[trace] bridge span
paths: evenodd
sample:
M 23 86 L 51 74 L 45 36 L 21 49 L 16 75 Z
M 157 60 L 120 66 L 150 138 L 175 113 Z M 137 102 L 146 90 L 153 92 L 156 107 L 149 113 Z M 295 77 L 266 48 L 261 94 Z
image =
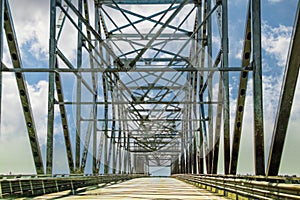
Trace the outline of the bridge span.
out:
M 225 198 L 235 199 L 300 199 L 300 178 L 294 177 L 237 176 L 227 175 L 204 175 L 182 174 L 176 174 L 169 177 L 150 177 L 146 174 L 134 175 L 114 175 L 89 176 L 67 176 L 63 177 L 59 176 L 55 177 L 39 176 L 41 177 L 29 176 L 7 176 L 1 177 L 0 184 L 0 198 L 7 198 L 12 197 L 16 198 L 29 197 L 39 199 L 107 199 L 227 199 Z
M 91 187 L 88 191 L 81 192 L 74 194 L 70 194 L 69 195 L 70 191 L 58 193 L 55 193 L 34 198 L 35 199 L 101 199 L 109 199 L 107 200 L 126 199 L 130 200 L 137 199 L 143 199 L 178 200 L 180 199 L 185 200 L 208 199 L 212 200 L 221 199 L 228 199 L 222 195 L 210 192 L 204 189 L 198 188 L 197 187 L 178 180 L 174 178 L 142 178 L 134 179 L 124 182 L 111 185 L 101 188 L 96 189 Z

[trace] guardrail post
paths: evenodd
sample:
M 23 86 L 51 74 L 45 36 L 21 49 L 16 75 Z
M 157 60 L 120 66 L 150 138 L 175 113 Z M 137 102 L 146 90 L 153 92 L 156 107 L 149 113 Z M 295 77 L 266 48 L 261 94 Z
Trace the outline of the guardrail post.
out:
M 42 185 L 43 193 L 46 194 L 45 186 L 44 181 L 43 179 L 42 181 Z
M 13 191 L 11 181 L 7 181 L 9 182 L 10 192 L 11 196 L 13 193 Z
M 30 186 L 32 195 L 34 195 L 34 191 L 32 183 L 32 180 L 28 181 L 30 182 Z
M 23 190 L 21 180 L 18 180 L 21 194 L 23 195 Z
M 2 191 L 2 182 L 0 180 L 0 198 L 3 198 Z
M 76 188 L 74 188 L 73 182 L 74 181 L 70 180 L 71 188 L 71 192 L 73 195 L 76 194 Z

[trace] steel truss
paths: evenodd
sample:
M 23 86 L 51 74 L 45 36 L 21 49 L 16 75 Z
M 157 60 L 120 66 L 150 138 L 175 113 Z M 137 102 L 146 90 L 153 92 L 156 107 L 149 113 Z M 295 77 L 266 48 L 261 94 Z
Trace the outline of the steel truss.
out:
M 249 0 L 241 66 L 230 67 L 228 61 L 228 15 L 227 0 L 200 0 L 196 1 L 186 0 L 154 0 L 140 1 L 128 0 L 79 0 L 75 3 L 70 0 L 51 0 L 51 6 L 49 54 L 49 67 L 23 68 L 8 0 L 1 0 L 1 52 L 1 59 L 3 55 L 3 39 L 5 34 L 12 62 L 12 67 L 1 63 L 0 86 L 1 91 L 3 73 L 15 73 L 36 171 L 39 174 L 53 174 L 54 123 L 61 124 L 64 136 L 68 165 L 70 173 L 84 174 L 88 167 L 87 162 L 88 154 L 92 156 L 92 170 L 94 174 L 105 173 L 146 173 L 149 166 L 170 166 L 173 173 L 216 174 L 219 160 L 221 129 L 223 133 L 224 174 L 237 174 L 240 141 L 242 130 L 248 74 L 252 73 L 253 79 L 255 154 L 255 175 L 277 175 L 278 171 L 299 69 L 299 5 L 293 33 L 276 122 L 266 172 L 265 167 L 263 116 L 261 46 L 261 9 L 259 0 Z M 48 72 L 49 80 L 47 146 L 45 172 L 24 74 L 23 73 Z M 234 71 L 240 74 L 232 147 L 230 145 L 229 73 Z M 64 42 L 62 38 L 65 33 L 77 39 L 75 58 L 70 58 L 63 49 Z M 75 80 L 74 100 L 67 100 L 63 91 L 70 90 L 62 84 L 68 80 L 66 74 L 71 74 Z M 212 35 L 213 27 L 219 28 L 221 44 L 213 52 Z M 75 109 L 74 126 L 68 117 L 70 107 Z M 55 117 L 55 106 L 59 106 L 60 122 Z M 218 23 L 214 24 L 213 18 L 217 19 Z M 68 27 L 72 27 L 73 32 L 69 31 Z M 72 131 L 75 125 L 76 132 Z

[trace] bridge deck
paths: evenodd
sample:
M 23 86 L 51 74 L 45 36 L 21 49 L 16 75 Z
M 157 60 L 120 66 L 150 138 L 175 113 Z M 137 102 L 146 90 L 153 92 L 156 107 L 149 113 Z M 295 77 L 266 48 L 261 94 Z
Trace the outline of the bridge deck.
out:
M 57 199 L 61 198 L 66 199 L 124 199 L 187 199 L 228 199 L 218 195 L 196 187 L 183 182 L 173 178 L 139 178 L 116 184 L 112 185 L 102 188 L 86 191 L 75 195 L 65 196 L 68 193 L 60 194 L 64 196 L 60 196 L 59 194 L 51 194 L 45 195 L 41 197 L 37 197 L 34 199 L 50 199 L 54 198 Z

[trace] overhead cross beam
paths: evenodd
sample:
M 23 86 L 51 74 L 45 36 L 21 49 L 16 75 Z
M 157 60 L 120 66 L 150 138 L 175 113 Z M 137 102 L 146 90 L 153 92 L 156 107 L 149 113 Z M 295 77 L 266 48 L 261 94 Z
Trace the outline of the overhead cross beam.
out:
M 182 9 L 188 1 L 189 0 L 183 0 L 180 5 L 171 15 L 161 27 L 155 34 L 151 39 L 139 53 L 134 59 L 135 60 L 131 61 L 129 65 L 132 67 L 134 67 L 136 63 L 143 55 L 151 46 L 153 43 L 159 36 L 167 26 L 176 16 Z

